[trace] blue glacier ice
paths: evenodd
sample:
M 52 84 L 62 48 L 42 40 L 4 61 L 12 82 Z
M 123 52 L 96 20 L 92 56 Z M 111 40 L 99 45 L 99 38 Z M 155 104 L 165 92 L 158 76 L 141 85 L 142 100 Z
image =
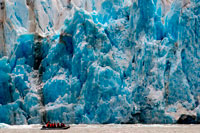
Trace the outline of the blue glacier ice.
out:
M 0 115 L 0 123 L 15 124 L 31 124 L 44 123 L 48 121 L 56 122 L 73 123 L 77 124 L 82 123 L 94 124 L 121 123 L 138 123 L 155 124 L 157 123 L 168 124 L 176 123 L 182 114 L 195 116 L 197 124 L 200 120 L 200 5 L 200 0 L 71 0 L 64 1 L 44 0 L 39 0 L 35 1 L 31 0 L 0 0 L 4 8 L 0 9 L 0 58 L 0 113 L 5 115 Z

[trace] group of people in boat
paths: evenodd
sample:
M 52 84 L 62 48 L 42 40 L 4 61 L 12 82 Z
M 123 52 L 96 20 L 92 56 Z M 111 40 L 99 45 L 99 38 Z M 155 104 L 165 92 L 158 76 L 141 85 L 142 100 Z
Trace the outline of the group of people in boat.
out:
M 67 126 L 63 123 L 51 123 L 48 121 L 46 125 L 46 128 L 62 128 Z

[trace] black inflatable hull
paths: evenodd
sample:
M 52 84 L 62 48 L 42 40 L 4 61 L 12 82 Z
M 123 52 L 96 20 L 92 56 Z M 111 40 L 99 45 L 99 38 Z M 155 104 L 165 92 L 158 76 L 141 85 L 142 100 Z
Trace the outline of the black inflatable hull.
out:
M 60 128 L 55 127 L 57 128 L 52 128 L 42 127 L 41 130 L 65 130 L 70 128 L 69 124 L 68 126 Z

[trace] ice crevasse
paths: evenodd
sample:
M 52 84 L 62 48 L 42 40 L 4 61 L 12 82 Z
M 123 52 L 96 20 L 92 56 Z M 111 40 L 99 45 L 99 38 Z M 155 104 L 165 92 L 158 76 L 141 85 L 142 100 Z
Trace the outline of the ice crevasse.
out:
M 196 123 L 200 121 L 200 0 L 0 0 L 0 114 L 0 123 L 15 124 L 27 124 L 44 123 L 48 121 L 70 123 L 100 123 L 104 124 L 109 123 L 158 123 L 167 124 L 176 123 L 180 116 L 184 114 L 194 116 Z

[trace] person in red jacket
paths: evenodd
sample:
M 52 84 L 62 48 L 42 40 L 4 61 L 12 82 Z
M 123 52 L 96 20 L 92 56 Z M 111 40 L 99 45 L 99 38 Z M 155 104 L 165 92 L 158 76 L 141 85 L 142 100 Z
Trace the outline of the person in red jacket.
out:
M 53 128 L 53 124 L 51 122 L 50 124 L 50 128 Z
M 58 122 L 57 124 L 57 128 L 61 127 L 60 126 Z
M 48 121 L 46 125 L 47 128 L 51 127 L 50 126 L 50 122 Z
M 61 127 L 65 127 L 65 124 L 63 123 L 61 123 Z

